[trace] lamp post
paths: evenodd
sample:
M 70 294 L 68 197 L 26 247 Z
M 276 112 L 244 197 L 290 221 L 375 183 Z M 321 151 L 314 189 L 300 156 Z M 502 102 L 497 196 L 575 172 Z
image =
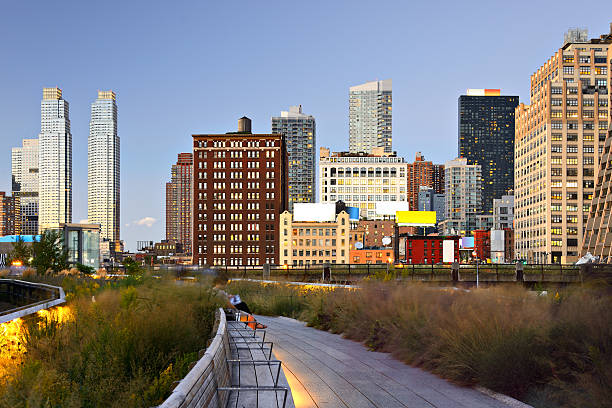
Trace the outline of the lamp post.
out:
M 472 254 L 476 261 L 476 286 L 478 289 L 479 285 L 479 260 L 477 256 L 477 252 L 474 250 L 472 253 Z

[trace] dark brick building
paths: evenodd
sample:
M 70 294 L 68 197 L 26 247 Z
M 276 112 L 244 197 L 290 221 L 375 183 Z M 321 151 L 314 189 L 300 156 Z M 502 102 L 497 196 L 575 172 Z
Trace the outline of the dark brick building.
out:
M 444 165 L 440 165 L 434 164 L 430 161 L 425 161 L 421 152 L 417 152 L 414 163 L 408 163 L 407 176 L 407 198 L 410 206 L 410 210 L 418 210 L 418 196 L 421 185 L 434 189 L 435 193 L 441 194 L 445 192 Z
M 278 134 L 251 134 L 251 120 L 243 116 L 239 121 L 239 131 L 225 134 L 193 134 L 193 261 L 199 265 L 226 265 L 230 266 L 249 265 L 278 264 L 279 216 L 288 207 L 287 162 L 287 150 L 283 136 Z
M 444 248 L 444 241 L 451 241 L 453 244 L 453 255 L 454 261 L 459 261 L 459 236 L 421 236 L 398 233 L 395 237 L 395 261 L 400 263 L 413 264 L 437 264 L 443 262 Z

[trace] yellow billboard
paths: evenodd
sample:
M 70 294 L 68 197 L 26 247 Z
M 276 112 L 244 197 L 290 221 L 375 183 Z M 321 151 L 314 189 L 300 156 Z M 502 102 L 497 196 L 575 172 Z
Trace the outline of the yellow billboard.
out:
M 435 226 L 436 222 L 436 211 L 396 211 L 396 221 L 398 225 L 403 226 Z

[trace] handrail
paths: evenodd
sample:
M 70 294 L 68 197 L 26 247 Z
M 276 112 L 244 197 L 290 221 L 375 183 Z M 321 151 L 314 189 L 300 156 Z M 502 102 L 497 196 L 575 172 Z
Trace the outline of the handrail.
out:
M 39 301 L 0 312 L 0 323 L 6 322 L 35 313 L 41 310 L 46 309 L 65 303 L 65 293 L 62 287 L 39 283 L 10 279 L 0 279 L 0 284 L 10 284 L 12 285 L 45 291 L 50 293 L 50 297 Z

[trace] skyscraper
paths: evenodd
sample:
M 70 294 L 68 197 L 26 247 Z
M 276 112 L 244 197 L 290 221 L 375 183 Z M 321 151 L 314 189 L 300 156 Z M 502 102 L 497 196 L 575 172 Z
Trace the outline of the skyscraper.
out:
M 483 213 L 488 214 L 493 214 L 493 200 L 507 194 L 514 188 L 514 147 L 515 109 L 518 104 L 518 96 L 500 96 L 500 90 L 486 89 L 468 89 L 467 95 L 460 95 L 458 103 L 458 155 L 467 159 L 467 163 L 471 165 L 480 165 L 482 172 L 482 197 Z
M 315 160 L 316 128 L 315 117 L 303 114 L 301 105 L 289 107 L 289 111 L 281 111 L 281 117 L 272 117 L 272 134 L 282 134 L 285 138 L 288 153 L 289 211 L 292 211 L 293 203 L 315 203 Z
M 354 153 L 371 153 L 373 148 L 379 147 L 383 148 L 385 153 L 392 153 L 392 79 L 369 82 L 356 86 L 350 87 L 349 98 L 349 152 Z
M 21 147 L 12 148 L 12 188 L 13 196 L 18 196 L 20 204 L 21 228 L 24 235 L 33 235 L 38 234 L 39 216 L 39 139 L 23 139 Z
M 193 153 L 179 153 L 176 165 L 172 165 L 171 172 L 171 181 L 166 184 L 166 240 L 170 242 L 183 244 L 184 253 L 191 254 L 192 238 L 192 189 L 193 167 Z
M 416 209 L 418 206 L 418 198 L 421 187 L 429 187 L 433 189 L 436 194 L 444 194 L 444 165 L 440 165 L 434 164 L 430 161 L 425 161 L 424 157 L 421 153 L 417 151 L 414 163 L 407 163 L 407 189 L 408 201 L 411 209 Z
M 40 171 L 39 176 L 40 201 L 39 216 L 39 232 L 59 223 L 70 223 L 72 219 L 72 136 L 70 131 L 69 108 L 69 103 L 62 98 L 62 91 L 58 88 L 43 88 L 43 99 L 41 103 L 41 132 L 39 136 L 39 167 Z
M 448 234 L 471 235 L 472 231 L 481 227 L 478 219 L 478 215 L 482 214 L 482 208 L 481 169 L 480 165 L 471 165 L 467 164 L 467 159 L 463 158 L 458 158 L 445 163 L 445 209 L 446 215 L 445 220 L 442 222 L 444 234 Z
M 193 134 L 194 163 L 193 178 L 193 261 L 199 265 L 228 265 L 233 266 L 248 265 L 279 264 L 279 215 L 286 210 L 288 203 L 287 174 L 287 153 L 283 135 L 277 134 L 251 134 L 251 120 L 243 116 L 239 121 L 238 131 L 224 134 Z
M 88 142 L 88 223 L 100 225 L 100 240 L 120 241 L 120 141 L 117 131 L 117 115 L 116 94 L 111 91 L 98 91 L 98 96 L 91 106 L 90 132 Z
M 568 35 L 565 39 L 574 40 L 564 44 L 530 77 L 531 89 L 530 105 L 520 104 L 516 110 L 515 170 L 515 252 L 517 257 L 534 262 L 571 263 L 577 261 L 598 174 L 598 164 L 610 125 L 609 100 L 611 76 L 609 62 L 612 57 L 612 32 L 584 42 L 583 36 Z

